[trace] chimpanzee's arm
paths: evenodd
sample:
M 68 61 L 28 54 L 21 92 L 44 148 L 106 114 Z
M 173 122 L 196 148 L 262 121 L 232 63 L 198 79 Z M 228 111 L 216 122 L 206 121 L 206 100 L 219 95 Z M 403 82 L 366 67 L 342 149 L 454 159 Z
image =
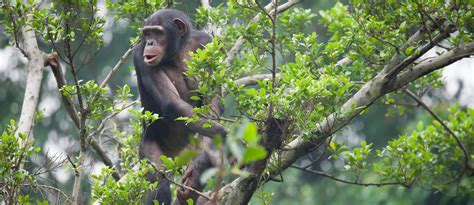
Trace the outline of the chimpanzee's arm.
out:
M 154 71 L 148 75 L 142 75 L 143 81 L 144 86 L 155 100 L 157 102 L 159 102 L 162 111 L 170 114 L 170 116 L 174 118 L 179 117 L 191 117 L 193 114 L 193 106 L 188 103 L 181 98 L 178 92 L 170 80 L 164 72 L 160 70 Z M 217 135 L 223 136 L 227 136 L 227 130 L 225 127 L 218 123 L 207 120 L 202 120 L 195 123 L 190 123 L 185 126 L 198 133 L 208 137 L 213 137 Z M 206 123 L 212 124 L 212 127 L 205 128 L 202 126 Z

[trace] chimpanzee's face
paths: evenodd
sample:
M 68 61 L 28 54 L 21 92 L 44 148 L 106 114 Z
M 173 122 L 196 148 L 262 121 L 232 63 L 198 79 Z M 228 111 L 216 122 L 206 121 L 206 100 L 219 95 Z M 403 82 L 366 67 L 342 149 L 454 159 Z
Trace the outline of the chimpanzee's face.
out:
M 143 61 L 149 66 L 155 66 L 161 63 L 173 61 L 180 52 L 187 40 L 191 31 L 190 22 L 178 13 L 167 10 L 160 11 L 149 17 L 146 21 L 142 30 L 143 49 Z
M 154 26 L 144 26 L 142 33 L 142 39 L 145 43 L 143 54 L 144 62 L 149 66 L 153 66 L 157 65 L 161 62 L 164 57 L 166 50 L 168 42 L 166 39 L 166 34 L 163 27 L 159 25 Z

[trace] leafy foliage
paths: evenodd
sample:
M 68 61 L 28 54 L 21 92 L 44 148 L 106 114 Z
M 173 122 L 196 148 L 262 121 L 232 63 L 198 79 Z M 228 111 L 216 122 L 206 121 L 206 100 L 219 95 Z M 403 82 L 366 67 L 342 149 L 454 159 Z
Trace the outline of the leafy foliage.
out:
M 430 187 L 437 190 L 443 190 L 449 188 L 449 183 L 459 180 L 462 181 L 458 187 L 460 193 L 473 193 L 472 178 L 465 176 L 466 166 L 462 149 L 472 150 L 474 147 L 473 139 L 468 136 L 472 136 L 473 132 L 472 126 L 474 122 L 474 110 L 469 108 L 466 111 L 460 110 L 458 106 L 454 106 L 449 109 L 450 118 L 447 124 L 456 134 L 461 142 L 465 147 L 461 148 L 452 135 L 437 121 L 433 121 L 433 124 L 425 127 L 422 122 L 418 122 L 417 129 L 412 134 L 399 136 L 400 138 L 390 141 L 386 147 L 381 150 L 377 150 L 377 155 L 381 161 L 374 164 L 374 171 L 381 176 L 382 180 L 395 179 L 406 186 L 410 186 L 416 183 L 424 187 Z M 467 166 L 473 166 L 468 163 Z
M 376 149 L 376 154 L 371 151 L 372 144 L 368 144 L 364 141 L 361 142 L 361 146 L 351 150 L 343 144 L 332 142 L 330 143 L 329 150 L 334 158 L 342 157 L 346 163 L 345 168 L 348 173 L 352 173 L 357 179 L 355 183 L 365 184 L 364 178 L 371 179 L 373 175 L 377 176 L 381 183 L 396 183 L 408 187 L 416 185 L 426 188 L 433 189 L 439 191 L 448 191 L 451 187 L 448 185 L 459 180 L 458 193 L 467 194 L 472 194 L 473 190 L 472 185 L 473 181 L 469 175 L 469 171 L 471 164 L 465 164 L 465 156 L 462 149 L 472 150 L 474 145 L 472 141 L 469 137 L 473 134 L 472 125 L 474 121 L 474 110 L 469 108 L 462 110 L 456 105 L 449 109 L 449 114 L 450 118 L 447 126 L 451 128 L 459 139 L 463 146 L 462 148 L 455 139 L 438 121 L 434 120 L 431 125 L 424 126 L 422 122 L 418 123 L 416 130 L 409 135 L 401 135 L 399 138 L 389 141 L 387 146 L 381 149 Z
M 165 0 L 140 1 L 138 0 L 128 1 L 121 0 L 117 1 L 106 1 L 107 7 L 113 16 L 116 20 L 125 19 L 129 21 L 131 28 L 138 30 L 141 26 L 144 18 L 145 19 L 156 11 L 166 7 L 165 6 L 169 2 Z
M 30 202 L 30 199 L 28 195 L 16 194 L 22 189 L 26 183 L 35 183 L 36 179 L 30 172 L 20 167 L 33 153 L 39 153 L 42 148 L 33 146 L 31 142 L 24 144 L 20 144 L 26 141 L 27 136 L 23 132 L 15 136 L 16 128 L 15 121 L 11 120 L 9 125 L 6 130 L 3 131 L 0 137 L 0 200 L 13 204 L 19 201 L 25 204 Z
M 156 188 L 159 182 L 152 183 L 148 181 L 146 176 L 148 172 L 153 172 L 154 168 L 146 160 L 142 160 L 133 166 L 125 170 L 128 174 L 119 181 L 115 181 L 112 177 L 113 170 L 108 167 L 103 168 L 100 173 L 92 176 L 92 200 L 99 200 L 103 203 L 112 204 L 142 204 L 148 193 Z
M 191 124 L 204 118 L 212 120 L 202 126 L 211 127 L 213 122 L 219 122 L 230 128 L 230 134 L 225 138 L 214 138 L 218 166 L 204 172 L 200 180 L 208 183 L 208 190 L 213 191 L 236 177 L 253 176 L 246 169 L 262 159 L 272 158 L 264 171 L 281 169 L 281 154 L 294 138 L 309 142 L 327 141 L 326 151 L 331 153 L 330 160 L 344 160 L 344 167 L 351 183 L 364 185 L 368 181 L 383 184 L 400 184 L 407 187 L 417 185 L 440 191 L 449 190 L 456 181 L 461 194 L 472 194 L 472 154 L 465 156 L 463 151 L 470 153 L 474 146 L 472 129 L 474 110 L 455 106 L 450 108 L 447 124 L 459 138 L 462 146 L 436 121 L 426 126 L 420 122 L 415 131 L 392 140 L 382 149 L 378 149 L 372 142 L 363 140 L 355 147 L 330 139 L 318 130 L 321 123 L 330 121 L 329 116 L 345 116 L 341 107 L 366 83 L 382 72 L 392 61 L 399 63 L 411 57 L 418 57 L 406 67 L 408 71 L 421 62 L 422 47 L 431 44 L 434 38 L 442 33 L 441 28 L 449 23 L 457 33 L 448 35 L 442 43 L 448 46 L 433 56 L 438 57 L 451 48 L 473 41 L 473 6 L 469 0 L 448 2 L 435 0 L 411 1 L 352 0 L 348 5 L 338 2 L 329 10 L 315 12 L 310 9 L 294 8 L 274 16 L 274 9 L 265 9 L 261 1 L 230 0 L 226 4 L 214 5 L 211 9 L 197 8 L 194 21 L 200 25 L 210 25 L 216 27 L 213 41 L 191 55 L 186 76 L 199 82 L 198 94 L 191 99 L 205 102 L 203 106 L 194 108 L 195 116 L 179 119 Z M 131 89 L 127 84 L 114 90 L 78 74 L 104 46 L 104 33 L 107 21 L 127 23 L 127 31 L 136 36 L 143 20 L 155 11 L 170 6 L 170 1 L 161 0 L 147 1 L 105 1 L 106 12 L 98 1 L 57 1 L 26 4 L 19 0 L 3 2 L 1 20 L 12 44 L 21 48 L 19 34 L 23 25 L 30 25 L 36 33 L 43 49 L 57 52 L 67 71 L 71 71 L 74 82 L 61 88 L 61 94 L 71 101 L 82 121 L 79 127 L 81 146 L 99 136 L 107 137 L 102 132 L 106 122 L 130 106 Z M 145 181 L 145 174 L 158 171 L 173 179 L 177 178 L 198 152 L 189 149 L 173 159 L 162 155 L 163 167 L 158 170 L 145 160 L 140 160 L 138 149 L 144 126 L 160 118 L 151 112 L 130 111 L 133 116 L 125 125 L 112 124 L 114 148 L 118 158 L 113 167 L 106 167 L 92 177 L 92 199 L 107 204 L 138 203 L 158 184 Z M 19 142 L 25 139 L 24 135 L 14 136 L 14 122 L 2 135 L 0 154 L 0 185 L 5 186 L 1 195 L 18 192 L 24 182 L 34 180 L 28 172 L 18 167 L 37 149 L 30 144 L 20 146 Z M 290 123 L 288 130 L 283 130 L 282 145 L 267 149 L 262 144 L 268 136 L 264 132 L 269 119 L 284 119 Z M 432 72 L 402 88 L 420 89 L 441 87 L 441 72 Z M 394 108 L 400 117 L 410 109 L 396 103 L 406 98 L 398 92 L 380 96 L 383 103 Z M 217 97 L 227 108 L 225 117 L 220 118 L 209 104 Z M 269 204 L 274 194 L 263 192 L 257 196 L 262 204 Z M 243 83 L 241 78 L 257 74 L 268 77 L 249 83 Z M 328 33 L 318 33 L 322 28 L 312 29 L 315 20 L 324 26 Z M 314 192 L 310 186 L 302 186 L 302 196 Z M 420 38 L 408 43 L 410 37 L 418 31 L 423 32 Z M 113 179 L 114 172 L 125 176 L 119 182 Z M 196 137 L 192 137 L 193 146 L 202 148 Z M 12 196 L 26 202 L 31 200 L 26 196 Z M 235 51 L 235 41 L 246 42 Z M 375 90 L 382 95 L 386 90 Z M 75 159 L 86 159 L 83 154 Z M 343 120 L 346 125 L 352 118 Z M 29 14 L 33 20 L 26 20 Z M 258 183 L 268 180 L 261 178 Z M 228 158 L 236 158 L 232 163 Z
M 159 182 L 153 183 L 147 180 L 146 174 L 153 173 L 155 169 L 149 161 L 140 159 L 138 149 L 143 128 L 141 122 L 149 124 L 158 119 L 159 117 L 149 112 L 129 111 L 135 115 L 137 119 L 131 119 L 130 123 L 132 127 L 132 132 L 128 134 L 117 132 L 117 138 L 121 143 L 121 147 L 117 147 L 117 151 L 120 156 L 119 166 L 116 168 L 108 167 L 102 168 L 100 173 L 92 175 L 92 200 L 99 200 L 103 203 L 112 204 L 119 204 L 128 203 L 141 204 L 147 195 L 148 192 L 154 190 Z M 117 168 L 123 172 L 121 173 L 128 173 L 117 182 L 112 176 L 113 172 L 117 171 Z

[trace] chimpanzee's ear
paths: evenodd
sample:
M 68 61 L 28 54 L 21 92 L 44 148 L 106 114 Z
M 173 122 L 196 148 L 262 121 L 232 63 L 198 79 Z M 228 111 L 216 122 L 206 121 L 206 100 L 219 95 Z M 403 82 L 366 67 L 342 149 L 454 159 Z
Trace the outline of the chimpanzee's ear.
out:
M 182 36 L 186 34 L 187 30 L 187 28 L 186 24 L 183 20 L 179 18 L 175 18 L 174 20 L 173 18 L 173 22 L 177 25 L 179 30 L 179 34 Z

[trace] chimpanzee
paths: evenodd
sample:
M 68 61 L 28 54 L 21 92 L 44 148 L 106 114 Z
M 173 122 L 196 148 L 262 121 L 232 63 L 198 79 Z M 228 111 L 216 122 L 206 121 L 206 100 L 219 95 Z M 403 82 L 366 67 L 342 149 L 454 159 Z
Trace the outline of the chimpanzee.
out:
M 142 30 L 141 43 L 134 51 L 134 65 L 136 70 L 139 92 L 144 110 L 159 114 L 160 119 L 145 128 L 140 147 L 140 152 L 159 167 L 162 163 L 160 159 L 161 154 L 170 157 L 176 157 L 189 143 L 189 137 L 195 133 L 209 137 L 220 136 L 226 136 L 228 130 L 223 126 L 214 122 L 212 127 L 203 128 L 203 124 L 209 121 L 203 120 L 199 122 L 186 124 L 182 121 L 176 121 L 177 117 L 189 117 L 193 115 L 193 107 L 200 106 L 203 102 L 191 100 L 192 96 L 200 94 L 192 91 L 197 89 L 197 83 L 184 75 L 187 66 L 183 59 L 190 59 L 189 52 L 201 47 L 212 40 L 210 35 L 201 31 L 193 31 L 191 22 L 187 15 L 177 10 L 168 9 L 158 11 L 146 19 Z M 199 179 L 201 173 L 212 165 L 209 158 L 205 152 L 201 152 L 194 160 L 182 177 L 183 183 L 198 190 L 202 189 Z M 147 204 L 156 199 L 162 204 L 171 204 L 171 197 L 169 182 L 164 179 L 159 182 L 157 190 L 150 194 Z M 178 201 L 182 202 L 191 197 L 195 200 L 197 196 L 189 190 L 178 188 Z M 210 140 L 206 138 L 202 138 L 207 144 Z M 213 105 L 213 109 L 219 109 L 218 105 Z

